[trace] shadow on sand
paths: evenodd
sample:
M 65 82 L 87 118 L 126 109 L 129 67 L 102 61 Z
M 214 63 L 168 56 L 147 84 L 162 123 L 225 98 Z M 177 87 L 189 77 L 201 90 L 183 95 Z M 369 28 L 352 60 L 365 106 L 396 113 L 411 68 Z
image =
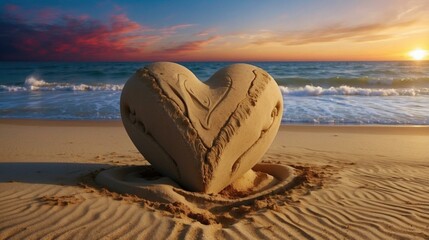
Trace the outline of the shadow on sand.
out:
M 72 186 L 78 184 L 81 177 L 97 170 L 100 170 L 112 167 L 113 166 L 108 164 L 88 163 L 66 163 L 44 162 L 2 162 L 0 165 L 0 183 L 11 182 L 17 182 L 41 184 L 45 184 L 68 185 Z

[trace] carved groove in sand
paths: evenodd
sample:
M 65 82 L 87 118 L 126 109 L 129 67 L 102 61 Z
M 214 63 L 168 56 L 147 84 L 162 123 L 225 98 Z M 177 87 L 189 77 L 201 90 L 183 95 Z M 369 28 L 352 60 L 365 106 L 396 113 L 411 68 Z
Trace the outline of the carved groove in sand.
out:
M 282 111 L 281 93 L 272 92 L 281 96 L 271 102 L 272 107 L 266 106 L 263 107 L 271 109 L 269 116 L 251 116 L 260 97 L 264 92 L 268 84 L 274 82 L 268 74 L 258 68 L 249 65 L 239 66 L 252 74 L 252 78 L 247 84 L 247 88 L 238 90 L 244 93 L 238 101 L 230 96 L 233 90 L 237 94 L 234 83 L 239 82 L 238 87 L 242 88 L 243 83 L 226 73 L 222 80 L 215 79 L 214 84 L 208 80 L 208 84 L 197 82 L 189 74 L 182 73 L 174 74 L 172 78 L 165 79 L 162 72 L 147 67 L 138 71 L 130 80 L 135 78 L 149 88 L 151 92 L 155 94 L 155 100 L 173 122 L 175 127 L 187 146 L 191 149 L 194 165 L 199 174 L 194 175 L 200 178 L 190 183 L 182 178 L 188 175 L 182 171 L 180 159 L 174 158 L 152 132 L 153 129 L 148 129 L 143 121 L 136 120 L 135 112 L 130 103 L 121 98 L 121 111 L 127 120 L 123 118 L 124 124 L 133 141 L 135 142 L 127 126 L 126 121 L 130 122 L 136 130 L 143 134 L 166 155 L 173 165 L 176 173 L 171 177 L 171 171 L 166 174 L 190 190 L 206 192 L 217 192 L 239 177 L 259 161 L 260 156 L 256 156 L 252 163 L 239 171 L 243 158 L 247 160 L 253 156 L 247 153 L 262 141 L 265 135 L 274 125 L 278 128 L 280 120 L 279 115 Z M 245 133 L 239 131 L 249 117 L 256 118 L 264 118 L 264 122 L 259 129 L 252 129 L 253 132 L 257 132 L 256 138 L 240 149 L 232 151 L 237 156 L 229 159 L 223 159 L 225 150 L 233 137 L 238 134 L 244 135 Z M 216 169 L 222 161 L 228 161 L 231 166 L 227 174 L 218 174 Z M 156 165 L 156 160 L 146 157 L 145 150 L 136 145 L 143 154 L 160 172 L 166 173 Z M 269 134 L 275 135 L 277 128 Z M 128 89 L 124 86 L 124 92 Z M 273 136 L 268 142 L 271 143 Z
M 197 96 L 198 92 L 194 92 L 191 87 L 187 87 L 187 79 L 183 81 L 180 81 L 180 76 L 184 76 L 186 79 L 186 76 L 178 74 L 179 83 L 183 83 L 184 88 L 191 98 L 192 102 L 185 94 L 185 98 L 189 101 L 183 101 L 183 105 L 187 106 L 187 103 L 194 103 L 195 107 L 199 107 L 198 111 L 206 111 L 204 119 L 198 119 L 200 124 L 203 128 L 207 130 L 211 129 L 210 120 L 213 112 L 219 104 L 226 96 L 229 92 L 231 88 L 231 84 L 232 80 L 228 75 L 227 77 L 229 84 L 225 90 L 222 94 L 218 99 L 214 99 L 212 100 L 211 96 L 204 95 L 202 96 Z M 185 115 L 189 118 L 196 116 L 190 112 L 191 110 L 194 111 L 193 108 L 186 107 L 188 114 Z M 199 100 L 200 97 L 204 99 Z M 181 87 L 183 85 L 178 85 Z M 214 104 L 211 102 L 214 101 Z

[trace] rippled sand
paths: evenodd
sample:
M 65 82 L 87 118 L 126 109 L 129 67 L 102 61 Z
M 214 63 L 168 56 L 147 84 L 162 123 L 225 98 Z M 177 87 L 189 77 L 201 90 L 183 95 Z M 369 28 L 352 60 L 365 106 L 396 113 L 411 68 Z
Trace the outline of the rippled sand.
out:
M 273 145 L 263 159 L 265 163 L 289 166 L 296 170 L 296 179 L 290 187 L 240 204 L 224 207 L 220 204 L 201 215 L 192 206 L 183 202 L 166 202 L 151 200 L 128 194 L 120 194 L 103 188 L 94 181 L 94 176 L 103 169 L 148 164 L 134 147 L 119 122 L 79 122 L 0 120 L 0 239 L 38 239 L 42 238 L 109 239 L 123 238 L 178 239 L 212 238 L 217 239 L 313 239 L 429 239 L 429 152 L 427 147 L 429 142 L 429 127 L 419 127 L 349 126 L 345 127 L 313 126 L 282 126 Z

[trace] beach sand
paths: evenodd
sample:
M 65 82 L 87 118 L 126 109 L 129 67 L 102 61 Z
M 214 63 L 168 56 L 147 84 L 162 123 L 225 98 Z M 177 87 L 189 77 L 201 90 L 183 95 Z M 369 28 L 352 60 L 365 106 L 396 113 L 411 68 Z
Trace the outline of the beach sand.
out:
M 119 121 L 64 121 L 0 120 L 0 239 L 49 239 L 53 238 L 100 239 L 266 239 L 429 239 L 429 127 L 375 126 L 282 126 L 273 144 L 262 159 L 263 163 L 294 167 L 297 177 L 289 188 L 251 201 L 226 208 L 217 206 L 204 213 L 182 202 L 171 203 L 145 199 L 133 195 L 116 193 L 100 187 L 94 180 L 94 176 L 103 169 L 121 166 L 148 165 L 136 149 Z M 166 189 L 159 194 L 172 190 L 171 185 L 162 185 Z

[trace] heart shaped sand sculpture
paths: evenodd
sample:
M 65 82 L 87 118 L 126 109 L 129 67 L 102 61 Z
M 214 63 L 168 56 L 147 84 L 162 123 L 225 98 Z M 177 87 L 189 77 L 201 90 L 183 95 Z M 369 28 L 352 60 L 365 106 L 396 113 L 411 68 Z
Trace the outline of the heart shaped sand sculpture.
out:
M 186 68 L 178 64 L 167 62 L 158 62 L 140 69 L 128 80 L 122 91 L 120 107 L 122 120 L 126 130 L 136 147 L 158 172 L 174 180 L 187 190 L 208 193 L 217 193 L 251 169 L 262 158 L 274 139 L 280 126 L 283 105 L 282 96 L 278 86 L 271 76 L 260 68 L 246 64 L 234 64 L 218 71 L 206 82 L 199 81 L 194 74 Z

